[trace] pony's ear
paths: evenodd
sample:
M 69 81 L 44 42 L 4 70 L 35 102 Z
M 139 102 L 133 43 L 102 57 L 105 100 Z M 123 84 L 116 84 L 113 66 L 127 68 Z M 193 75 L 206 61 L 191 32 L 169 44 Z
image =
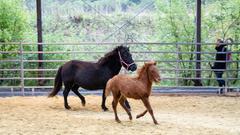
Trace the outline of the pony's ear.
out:
M 156 65 L 158 64 L 154 61 L 150 61 L 150 65 Z
M 117 46 L 117 51 L 121 52 L 121 51 L 124 47 L 122 43 L 120 46 Z
M 148 61 L 143 64 L 147 65 L 156 65 L 157 63 L 155 61 L 151 60 L 152 61 Z
M 144 62 L 144 66 L 148 66 L 150 63 L 147 61 L 148 62 Z

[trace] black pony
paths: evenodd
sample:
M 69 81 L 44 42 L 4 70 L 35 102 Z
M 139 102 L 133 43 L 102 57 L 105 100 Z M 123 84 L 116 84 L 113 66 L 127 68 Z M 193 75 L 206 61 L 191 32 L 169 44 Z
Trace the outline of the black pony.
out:
M 66 109 L 70 109 L 70 106 L 68 104 L 67 97 L 71 89 L 79 98 L 80 98 L 83 106 L 85 105 L 85 98 L 79 93 L 78 88 L 81 87 L 87 90 L 92 90 L 103 89 L 102 100 L 102 104 L 101 106 L 104 111 L 108 110 L 105 105 L 105 99 L 106 101 L 105 93 L 105 89 L 107 81 L 111 78 L 119 73 L 122 66 L 126 69 L 128 70 L 135 71 L 137 67 L 132 58 L 132 56 L 129 51 L 129 48 L 124 46 L 118 46 L 112 51 L 106 54 L 95 63 L 75 60 L 70 60 L 72 61 L 67 62 L 59 68 L 55 78 L 54 88 L 53 89 L 49 95 L 49 97 L 52 97 L 56 95 L 60 90 L 62 86 L 62 81 L 64 84 L 65 88 L 63 92 L 64 98 L 64 105 Z

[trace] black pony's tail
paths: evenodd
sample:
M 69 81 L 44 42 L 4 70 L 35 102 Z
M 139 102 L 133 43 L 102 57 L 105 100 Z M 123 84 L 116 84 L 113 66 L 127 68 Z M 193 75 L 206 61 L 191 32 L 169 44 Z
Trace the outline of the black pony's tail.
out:
M 62 76 L 61 78 L 62 65 L 58 70 L 58 71 L 55 78 L 54 86 L 53 90 L 49 93 L 48 97 L 54 97 L 56 94 L 57 96 L 57 94 L 60 90 L 62 86 Z

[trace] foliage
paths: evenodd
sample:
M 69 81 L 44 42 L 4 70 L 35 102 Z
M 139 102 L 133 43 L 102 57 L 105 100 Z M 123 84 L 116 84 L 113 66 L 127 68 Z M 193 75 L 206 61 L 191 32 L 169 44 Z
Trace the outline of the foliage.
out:
M 22 2 L 18 0 L 1 0 L 0 5 L 0 42 L 6 42 L 19 41 L 23 39 L 23 35 L 27 27 L 27 16 L 26 9 L 25 11 L 23 7 L 22 9 Z
M 134 19 L 127 23 L 129 24 L 121 30 L 117 30 L 127 22 L 127 20 L 135 16 L 137 11 L 139 11 L 151 1 L 147 0 L 54 0 L 42 0 L 43 16 L 43 39 L 45 43 L 52 42 L 98 42 L 107 41 L 111 42 L 124 41 L 175 42 L 195 42 L 195 0 L 155 0 L 155 5 L 150 7 Z M 240 42 L 240 7 L 240 0 L 233 0 L 229 1 L 225 0 L 204 0 L 202 3 L 202 42 L 215 42 L 217 38 L 221 38 L 225 39 L 231 37 L 236 42 Z M 159 67 L 166 69 L 173 69 L 172 71 L 162 72 L 163 77 L 195 78 L 195 72 L 191 70 L 195 69 L 195 62 L 183 62 L 186 61 L 195 61 L 195 55 L 190 52 L 195 51 L 195 45 L 183 45 L 177 44 L 168 46 L 154 45 L 150 46 L 146 45 L 141 45 L 131 46 L 131 50 L 136 52 L 143 51 L 153 51 L 188 52 L 188 54 L 175 53 L 155 53 L 151 54 L 137 53 L 133 57 L 141 62 L 145 59 L 166 60 L 176 61 L 175 62 L 163 63 L 159 63 Z M 2 0 L 0 4 L 7 3 L 11 3 L 10 15 L 2 15 L 0 11 L 0 24 L 5 20 L 11 20 L 9 24 L 13 28 L 12 18 L 16 18 L 20 21 L 19 25 L 21 32 L 12 34 L 10 27 L 4 30 L 0 31 L 0 37 L 1 41 L 15 41 L 36 42 L 36 7 L 35 0 L 24 0 L 28 13 L 23 7 L 20 0 Z M 94 61 L 104 54 L 97 53 L 92 56 L 85 53 L 74 54 L 69 52 L 74 51 L 100 51 L 104 52 L 111 49 L 102 46 L 97 49 L 91 46 L 79 47 L 51 45 L 44 45 L 44 51 L 66 51 L 70 53 L 66 54 L 44 54 L 44 59 L 66 60 L 73 59 L 87 60 Z M 193 85 L 192 79 L 177 79 L 172 81 L 168 80 L 164 81 L 161 85 L 174 85 L 177 83 L 180 85 Z M 212 71 L 202 71 L 202 78 L 212 77 L 212 80 L 203 80 L 203 85 L 216 85 Z M 46 62 L 44 67 L 53 69 L 57 68 L 63 63 L 54 63 Z M 215 52 L 214 46 L 202 45 L 202 52 Z M 214 60 L 214 54 L 202 54 L 202 60 Z M 37 54 L 25 54 L 24 57 L 25 60 L 37 59 Z M 37 51 L 37 46 L 25 46 L 25 51 Z M 37 68 L 37 63 L 26 63 L 25 68 Z M 37 77 L 37 72 L 25 72 L 25 76 L 30 77 Z M 45 73 L 45 77 L 52 77 L 56 74 L 53 70 Z M 239 63 L 234 63 L 230 64 L 230 69 L 239 69 Z M 210 68 L 207 62 L 202 62 L 202 69 L 209 70 Z M 234 51 L 239 51 L 239 45 L 234 45 L 228 48 Z M 234 78 L 238 77 L 238 71 L 232 71 L 229 75 Z M 26 85 L 35 85 L 37 81 L 30 80 L 26 81 Z M 239 54 L 232 54 L 232 60 L 239 60 Z M 230 85 L 237 85 L 238 81 L 232 80 Z M 16 47 L 11 49 L 5 49 L 5 51 L 10 50 L 19 50 Z M 52 86 L 52 81 L 47 83 Z M 30 18 L 30 23 L 26 20 Z M 180 71 L 175 70 L 179 67 Z M 176 62 L 177 58 L 180 62 Z M 19 17 L 12 17 L 15 15 Z M 30 29 L 28 27 L 29 23 Z
M 194 20 L 194 3 L 188 3 L 188 0 L 173 0 L 163 1 L 159 0 L 156 4 L 157 4 L 158 18 L 159 35 L 159 39 L 164 41 L 165 42 L 178 42 L 182 43 L 186 42 L 190 43 L 195 41 L 195 27 L 193 22 Z M 175 55 L 177 54 L 169 54 L 170 56 L 168 57 L 174 57 L 180 61 L 181 62 L 171 65 L 165 65 L 177 69 L 177 68 L 182 69 L 194 69 L 194 63 L 192 62 L 182 62 L 185 60 L 194 60 L 194 54 L 185 55 L 180 53 L 181 54 Z M 166 48 L 161 48 L 164 50 L 174 50 L 177 52 L 192 52 L 196 49 L 194 45 L 175 45 L 177 46 L 173 46 Z M 184 70 L 180 72 L 180 76 L 174 76 L 176 77 L 189 78 L 194 77 L 194 71 Z M 181 79 L 179 83 L 181 85 L 191 85 L 191 80 L 183 80 Z M 164 30 L 164 32 L 162 31 L 160 30 Z
M 195 5 L 194 1 L 188 0 L 157 0 L 156 5 L 158 14 L 157 15 L 159 19 L 158 24 L 159 33 L 158 39 L 167 42 L 195 42 L 195 26 L 194 21 L 195 11 Z M 228 1 L 226 0 L 222 1 L 218 1 L 204 2 L 202 10 L 203 11 L 202 34 L 202 42 L 215 42 L 216 39 L 219 38 L 225 39 L 230 37 L 234 39 L 235 42 L 239 42 L 240 15 L 239 0 Z M 173 49 L 180 52 L 193 52 L 195 49 L 195 45 L 181 46 L 172 46 L 174 47 L 162 48 L 165 50 L 171 50 Z M 180 69 L 194 69 L 195 67 L 194 63 L 180 62 Z M 178 54 L 178 60 L 195 60 L 195 55 L 191 54 L 187 55 Z M 189 78 L 194 77 L 194 71 L 180 71 L 180 77 Z M 202 45 L 202 52 L 215 52 L 214 47 L 212 46 Z M 214 60 L 214 56 L 207 54 L 202 54 L 202 60 Z M 184 79 L 182 83 L 180 82 L 181 85 L 192 85 L 191 79 Z M 211 77 L 211 73 L 204 71 L 202 74 L 203 78 L 207 78 Z M 202 69 L 209 69 L 208 63 L 202 61 Z M 239 69 L 238 63 L 232 63 L 231 68 L 235 69 Z M 236 79 L 238 71 L 234 71 L 228 74 L 233 75 Z M 236 51 L 239 50 L 238 46 L 236 45 L 228 49 L 231 49 Z M 215 82 L 211 80 L 203 81 L 205 85 L 210 85 L 210 82 Z M 235 55 L 233 56 L 233 60 L 239 60 L 239 57 Z M 175 65 L 165 65 L 169 67 L 177 68 Z M 174 57 L 174 55 L 171 55 L 167 57 Z M 236 84 L 236 81 L 231 82 Z
M 1 0 L 0 3 L 0 42 L 13 42 L 22 41 L 24 37 L 24 33 L 28 28 L 27 20 L 28 18 L 27 12 L 23 7 L 23 1 L 19 0 Z M 19 49 L 19 46 L 4 44 L 0 46 L 1 51 L 5 52 L 6 51 L 15 51 Z M 17 63 L 10 63 L 12 64 L 6 63 L 2 63 L 2 61 L 0 64 L 0 68 L 15 68 L 19 66 L 19 64 Z M 0 60 L 10 59 L 18 56 L 16 55 L 18 54 L 14 54 L 10 53 L 6 54 L 1 53 L 0 56 Z M 12 73 L 13 74 L 9 75 L 9 71 L 1 71 L 0 76 L 3 77 L 7 76 L 12 76 L 14 73 L 19 74 L 17 71 L 12 72 Z M 0 84 L 4 82 L 2 81 L 1 80 Z M 11 83 L 13 81 L 7 81 Z

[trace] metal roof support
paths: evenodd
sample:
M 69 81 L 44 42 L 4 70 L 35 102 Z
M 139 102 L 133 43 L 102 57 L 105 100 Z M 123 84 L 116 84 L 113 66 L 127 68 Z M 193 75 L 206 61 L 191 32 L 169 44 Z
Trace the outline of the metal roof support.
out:
M 197 53 L 200 52 L 201 52 L 201 0 L 196 0 L 196 38 L 195 40 L 196 44 L 195 46 L 197 54 L 196 55 L 196 61 L 200 61 L 198 62 L 196 62 L 196 69 L 201 69 L 201 61 L 200 63 L 201 57 L 201 53 Z M 196 70 L 196 78 L 197 78 L 194 82 L 195 84 L 193 85 L 198 86 L 202 86 L 201 79 L 201 70 Z
M 41 52 L 43 51 L 42 38 L 42 15 L 41 11 L 42 13 L 41 4 L 41 0 L 37 0 L 36 2 L 36 6 L 37 20 L 37 30 L 38 36 L 37 34 L 38 40 L 38 51 Z M 38 62 L 38 67 L 39 69 L 43 69 L 43 62 L 39 61 L 41 62 Z M 38 60 L 43 60 L 43 55 L 44 54 L 40 53 L 38 55 Z M 39 78 L 43 77 L 43 72 L 41 71 L 38 72 L 38 77 L 41 77 Z M 38 81 L 39 85 L 43 85 L 43 81 L 41 80 Z

